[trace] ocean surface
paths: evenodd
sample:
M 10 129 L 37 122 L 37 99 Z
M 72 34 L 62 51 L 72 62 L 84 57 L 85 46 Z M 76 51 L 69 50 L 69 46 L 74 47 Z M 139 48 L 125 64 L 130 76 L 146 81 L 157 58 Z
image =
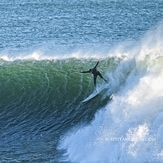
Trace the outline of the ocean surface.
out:
M 162 137 L 163 133 L 163 0 L 43 0 L 1 0 L 0 3 L 0 163 L 106 163 L 163 163 L 163 141 Z M 79 70 L 88 70 L 94 67 L 98 60 L 101 60 L 97 68 L 108 81 L 107 85 L 99 76 L 97 79 L 97 90 L 103 89 L 96 97 L 85 103 L 81 102 L 96 90 L 93 84 L 93 76 L 90 74 L 79 74 Z

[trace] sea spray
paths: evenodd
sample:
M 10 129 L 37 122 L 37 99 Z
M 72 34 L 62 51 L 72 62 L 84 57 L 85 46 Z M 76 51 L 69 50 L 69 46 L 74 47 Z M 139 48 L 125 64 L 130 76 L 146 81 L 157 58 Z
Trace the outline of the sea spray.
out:
M 140 42 L 139 46 L 134 46 L 130 53 L 134 53 L 129 58 L 125 57 L 122 59 L 115 71 L 108 73 L 113 87 L 121 85 L 120 89 L 117 90 L 112 101 L 102 108 L 97 112 L 93 121 L 88 125 L 70 133 L 61 140 L 60 148 L 66 148 L 68 160 L 75 162 L 85 163 L 87 162 L 92 163 L 101 162 L 105 163 L 116 162 L 143 162 L 141 163 L 150 162 L 157 162 L 159 163 L 163 161 L 162 152 L 162 138 L 159 136 L 163 134 L 162 123 L 159 118 L 163 118 L 162 114 L 163 110 L 163 85 L 162 87 L 163 79 L 163 68 L 162 70 L 163 59 L 162 38 L 158 35 L 162 34 L 161 30 L 162 25 L 159 25 L 156 29 L 148 32 Z M 126 63 L 131 63 L 132 66 L 126 66 Z M 135 52 L 134 48 L 138 48 L 139 50 Z M 133 57 L 134 62 L 129 61 Z M 124 81 L 122 85 L 121 84 L 120 80 Z M 152 36 L 148 34 L 154 32 Z M 130 51 L 126 50 L 128 54 Z

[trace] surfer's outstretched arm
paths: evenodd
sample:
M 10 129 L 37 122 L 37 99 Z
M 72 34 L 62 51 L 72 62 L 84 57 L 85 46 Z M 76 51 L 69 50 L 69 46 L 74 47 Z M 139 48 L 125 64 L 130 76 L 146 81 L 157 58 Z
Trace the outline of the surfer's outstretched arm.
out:
M 79 69 L 79 73 L 90 73 L 90 70 L 86 71 L 80 71 Z

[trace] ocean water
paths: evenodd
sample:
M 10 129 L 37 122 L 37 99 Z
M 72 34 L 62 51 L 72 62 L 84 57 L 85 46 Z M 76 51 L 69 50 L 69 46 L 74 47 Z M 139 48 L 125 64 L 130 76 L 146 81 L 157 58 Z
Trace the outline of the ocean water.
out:
M 163 0 L 157 0 L 78 0 L 38 0 L 34 1 L 30 0 L 1 0 L 0 5 L 0 162 L 4 163 L 25 162 L 31 162 L 36 163 L 40 162 L 69 163 L 163 163 L 163 121 L 163 33 Z M 104 89 L 100 94 L 88 102 L 83 103 L 81 102 L 94 91 L 93 78 L 91 74 L 80 74 L 77 70 L 88 70 L 93 67 L 100 58 L 98 69 L 109 82 L 107 85 L 101 78 L 97 78 L 97 89 Z

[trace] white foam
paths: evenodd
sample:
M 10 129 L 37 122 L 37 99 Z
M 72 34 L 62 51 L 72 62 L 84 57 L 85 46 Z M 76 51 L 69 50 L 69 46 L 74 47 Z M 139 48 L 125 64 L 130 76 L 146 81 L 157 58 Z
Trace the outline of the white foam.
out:
M 100 54 L 94 53 L 94 54 L 86 52 L 84 53 L 78 51 L 76 52 L 64 54 L 55 54 L 51 53 L 50 55 L 44 53 L 40 51 L 35 51 L 33 52 L 32 52 L 28 54 L 27 53 L 25 54 L 6 54 L 8 53 L 4 54 L 0 54 L 0 59 L 4 60 L 5 61 L 25 60 L 34 60 L 38 61 L 45 60 L 59 60 L 72 58 L 81 59 L 89 59 L 94 58 L 99 59 L 99 58 L 104 58 L 104 56 L 102 57 L 102 55 Z
M 163 132 L 163 126 L 162 122 L 163 116 L 163 67 L 162 69 L 163 61 L 163 47 L 162 49 L 163 41 L 163 32 L 161 32 L 163 26 L 162 24 L 148 32 L 140 42 L 139 46 L 137 46 L 127 51 L 127 53 L 132 53 L 135 60 L 134 66 L 129 66 L 130 64 L 133 65 L 130 57 L 126 57 L 122 64 L 117 69 L 114 74 L 110 74 L 112 84 L 116 83 L 114 87 L 116 88 L 121 83 L 120 80 L 124 79 L 123 75 L 126 77 L 126 81 L 114 96 L 114 99 L 98 112 L 96 113 L 95 118 L 90 125 L 84 127 L 75 132 L 70 133 L 61 141 L 60 148 L 66 149 L 68 158 L 71 162 L 86 163 L 102 163 L 135 162 L 135 163 L 139 162 L 143 163 L 148 162 L 163 162 L 163 142 L 162 138 Z M 129 75 L 125 76 L 126 69 L 128 69 Z M 129 65 L 125 68 L 125 64 Z

